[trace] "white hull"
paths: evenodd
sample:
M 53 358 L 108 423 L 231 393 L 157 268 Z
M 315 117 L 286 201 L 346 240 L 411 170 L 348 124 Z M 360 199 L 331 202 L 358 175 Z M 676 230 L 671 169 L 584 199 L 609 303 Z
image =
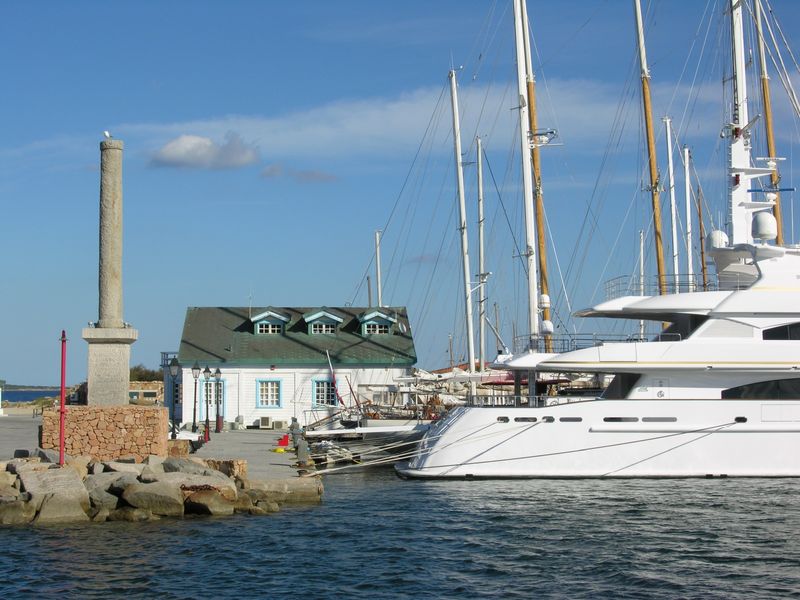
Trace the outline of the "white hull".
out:
M 395 466 L 402 476 L 423 478 L 670 477 L 700 477 L 715 476 L 770 477 L 800 476 L 800 401 L 760 400 L 590 400 L 537 408 L 492 407 L 461 407 L 450 412 L 445 419 L 433 425 L 420 443 L 418 457 Z

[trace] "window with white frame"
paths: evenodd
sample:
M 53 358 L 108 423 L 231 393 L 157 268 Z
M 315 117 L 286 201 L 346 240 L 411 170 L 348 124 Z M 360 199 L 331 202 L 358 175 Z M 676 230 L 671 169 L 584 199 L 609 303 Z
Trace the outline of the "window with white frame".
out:
M 283 328 L 281 324 L 266 321 L 262 321 L 257 324 L 257 333 L 259 334 L 278 335 L 282 333 Z
M 335 325 L 332 323 L 321 322 L 317 321 L 312 323 L 311 330 L 312 334 L 335 334 Z
M 337 402 L 336 391 L 333 382 L 329 380 L 319 380 L 314 382 L 314 401 L 315 405 L 336 406 Z
M 365 324 L 365 334 L 369 335 L 376 334 L 389 334 L 389 325 L 384 323 L 369 322 Z
M 281 408 L 281 382 L 278 380 L 259 380 L 257 383 L 257 408 Z

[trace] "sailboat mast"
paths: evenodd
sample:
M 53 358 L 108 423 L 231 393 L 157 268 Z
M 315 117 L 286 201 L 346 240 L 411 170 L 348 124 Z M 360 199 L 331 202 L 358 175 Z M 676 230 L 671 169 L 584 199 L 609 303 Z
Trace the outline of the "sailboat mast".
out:
M 702 210 L 702 189 L 698 184 L 696 198 L 699 229 L 700 253 L 701 266 L 703 285 L 703 290 L 708 291 L 708 270 L 705 253 L 705 234 Z
M 526 244 L 525 256 L 527 265 L 528 295 L 529 349 L 535 349 L 539 331 L 538 284 L 537 280 L 536 239 L 534 228 L 534 206 L 531 162 L 528 158 L 530 154 L 532 135 L 528 113 L 527 92 L 527 83 L 525 71 L 525 48 L 522 9 L 520 1 L 515 0 L 513 4 L 514 8 L 516 58 L 519 105 L 519 130 L 521 146 L 523 195 L 525 222 Z
M 459 229 L 461 236 L 461 242 L 465 304 L 466 329 L 468 353 L 468 372 L 473 374 L 475 366 L 475 358 L 470 281 L 470 273 L 465 199 L 460 130 L 460 120 L 458 108 L 458 101 L 455 69 L 449 72 L 453 122 L 454 151 L 456 165 L 457 189 L 459 205 Z
M 532 66 L 529 25 L 526 0 L 519 0 L 522 18 L 523 38 L 525 57 L 526 81 L 529 127 L 531 137 L 530 152 L 533 170 L 534 201 L 535 205 L 534 209 L 538 255 L 539 283 L 539 292 L 544 296 L 549 296 L 549 287 L 546 252 L 546 239 L 544 217 L 543 188 L 541 173 L 540 144 L 536 143 L 537 119 L 535 84 L 535 78 Z M 543 321 L 551 321 L 550 304 L 544 304 L 541 308 Z M 545 352 L 552 352 L 552 337 L 545 330 Z
M 684 145 L 683 150 L 684 176 L 685 186 L 685 200 L 684 205 L 686 225 L 686 229 L 685 233 L 686 237 L 687 275 L 689 283 L 688 291 L 692 292 L 695 290 L 694 273 L 692 250 L 692 221 L 691 190 L 690 167 L 690 151 L 688 147 Z
M 377 299 L 377 305 L 379 308 L 383 306 L 382 301 L 382 285 L 381 262 L 380 245 L 381 231 L 377 230 L 375 234 L 376 269 L 376 277 Z
M 754 0 L 756 28 L 758 40 L 758 48 L 762 98 L 768 155 L 770 161 L 775 162 L 777 155 L 774 136 L 768 71 L 767 67 L 762 26 L 762 15 L 761 0 Z M 777 226 L 776 245 L 783 245 L 783 229 L 780 194 L 778 190 L 780 177 L 776 169 L 771 174 L 771 186 L 773 190 L 775 204 L 773 210 Z
M 662 118 L 665 125 L 668 161 L 668 174 L 669 182 L 668 187 L 670 204 L 671 224 L 672 254 L 674 290 L 675 294 L 680 291 L 679 284 L 679 258 L 678 247 L 677 224 L 677 210 L 675 196 L 674 169 L 673 160 L 671 118 L 669 116 Z
M 478 254 L 479 266 L 479 371 L 483 372 L 485 369 L 486 357 L 485 353 L 486 347 L 486 284 L 487 274 L 485 270 L 484 235 L 484 201 L 482 155 L 482 141 L 480 137 L 476 137 L 478 202 L 478 234 L 479 254 Z
M 664 261 L 661 222 L 661 213 L 658 170 L 656 158 L 655 141 L 653 126 L 650 87 L 650 76 L 646 56 L 641 9 L 639 0 L 634 0 L 641 75 L 643 108 L 647 142 L 650 179 L 650 189 L 652 201 L 654 236 L 658 277 L 659 294 L 667 294 L 665 268 Z

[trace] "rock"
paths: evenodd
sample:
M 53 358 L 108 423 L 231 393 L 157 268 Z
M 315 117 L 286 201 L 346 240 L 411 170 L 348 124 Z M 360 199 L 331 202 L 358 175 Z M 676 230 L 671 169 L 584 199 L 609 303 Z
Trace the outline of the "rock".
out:
M 163 472 L 163 467 L 164 457 L 153 455 L 148 455 L 142 462 L 146 465 L 150 466 L 153 470 L 157 472 L 159 471 Z
M 238 495 L 237 499 L 234 504 L 234 508 L 235 512 L 249 512 L 252 507 L 254 506 L 251 498 L 245 493 L 243 493 Z
M 38 448 L 30 455 L 34 457 L 39 457 L 42 462 L 51 463 L 59 463 L 59 458 L 60 458 L 58 450 Z M 65 454 L 65 464 L 69 457 Z
M 66 467 L 73 469 L 83 481 L 88 475 L 88 466 L 91 460 L 91 457 L 85 456 L 71 458 L 65 462 Z
M 147 521 L 152 518 L 152 514 L 148 511 L 143 509 L 131 507 L 122 507 L 110 512 L 107 518 L 110 521 L 119 521 L 138 522 Z
M 105 522 L 108 518 L 111 511 L 107 508 L 103 507 L 96 510 L 92 516 L 90 517 L 92 522 L 96 522 L 100 523 Z
M 229 477 L 236 478 L 247 478 L 248 469 L 246 460 L 240 459 L 206 459 L 209 468 L 213 469 L 220 472 Z
M 39 525 L 71 523 L 88 521 L 90 520 L 79 500 L 74 496 L 57 493 L 51 493 L 45 495 L 33 523 Z
M 165 473 L 177 472 L 179 473 L 199 475 L 206 475 L 209 470 L 209 468 L 203 464 L 199 464 L 193 460 L 170 457 L 164 460 L 162 464 Z
M 8 461 L 6 467 L 6 471 L 13 474 L 17 474 L 21 471 L 40 470 L 45 470 L 49 469 L 51 465 L 49 463 L 41 464 L 38 457 L 34 459 L 16 458 Z
M 122 473 L 110 471 L 87 476 L 83 483 L 89 493 L 95 488 L 105 492 L 121 494 L 125 487 L 139 480 L 132 473 Z M 120 482 L 118 487 L 115 483 Z
M 88 466 L 88 470 L 89 474 L 99 474 L 105 472 L 105 465 L 100 461 L 92 461 Z
M 321 502 L 324 487 L 318 477 L 293 478 L 264 481 L 250 480 L 246 492 L 254 501 L 269 500 L 279 504 L 288 503 L 314 503 Z
M 9 502 L 19 500 L 19 490 L 12 485 L 4 483 L 0 483 L 0 502 Z
M 234 514 L 234 503 L 226 499 L 216 490 L 200 490 L 192 493 L 186 498 L 185 503 L 186 512 L 194 514 L 204 514 L 218 516 L 226 516 Z
M 0 484 L 14 485 L 17 480 L 17 478 L 15 474 L 9 472 L 2 470 L 4 471 L 0 471 Z
M 157 472 L 149 467 L 151 466 L 145 466 L 142 471 L 141 475 L 139 476 L 139 480 L 144 483 L 149 483 L 157 481 Z
M 186 497 L 192 492 L 204 489 L 215 489 L 219 491 L 226 500 L 234 502 L 238 496 L 235 484 L 232 480 L 219 473 L 219 477 L 204 475 L 200 475 L 175 472 L 167 472 L 157 475 L 159 482 L 166 482 L 176 486 L 183 490 Z
M 30 503 L 19 500 L 12 502 L 0 502 L 0 525 L 20 525 L 30 523 L 36 514 L 36 508 Z
M 138 477 L 144 468 L 144 465 L 120 461 L 106 461 L 105 464 L 106 471 L 110 471 L 126 473 L 133 473 Z
M 275 513 L 280 511 L 280 507 L 279 507 L 278 503 L 271 501 L 260 501 L 255 505 L 259 508 L 263 510 L 267 513 Z
M 269 513 L 268 512 L 263 508 L 256 506 L 252 506 L 248 511 L 250 515 L 259 516 L 263 516 Z
M 115 473 L 120 476 L 111 482 L 108 488 L 108 492 L 120 496 L 128 486 L 132 485 L 139 482 L 138 477 L 132 473 Z
M 105 509 L 109 511 L 116 509 L 119 503 L 119 498 L 115 495 L 98 488 L 97 486 L 89 491 L 89 495 L 92 507 L 96 509 Z
M 128 486 L 122 494 L 122 499 L 132 506 L 138 508 L 145 509 L 155 515 L 172 516 L 182 516 L 184 512 L 184 497 L 179 486 L 166 482 L 158 481 L 151 483 L 138 483 Z
M 67 499 L 73 500 L 80 506 L 83 511 L 87 511 L 90 506 L 89 494 L 83 483 L 74 470 L 63 468 L 57 468 L 39 472 L 23 472 L 19 475 L 21 482 L 21 490 L 31 493 L 31 500 L 38 511 L 45 497 L 50 494 L 58 496 L 59 502 L 65 503 Z

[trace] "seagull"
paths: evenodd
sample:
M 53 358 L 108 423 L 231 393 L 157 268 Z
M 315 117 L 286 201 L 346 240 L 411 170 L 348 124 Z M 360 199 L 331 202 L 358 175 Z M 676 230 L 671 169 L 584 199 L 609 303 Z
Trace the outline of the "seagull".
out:
M 105 130 L 104 132 L 103 130 L 103 134 L 106 139 L 111 139 L 112 137 L 112 136 L 109 131 Z

